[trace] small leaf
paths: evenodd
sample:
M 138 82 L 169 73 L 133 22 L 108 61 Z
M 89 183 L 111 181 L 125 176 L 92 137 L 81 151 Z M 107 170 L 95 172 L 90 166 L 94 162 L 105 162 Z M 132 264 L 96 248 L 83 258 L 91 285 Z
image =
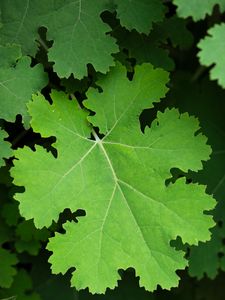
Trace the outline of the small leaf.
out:
M 21 114 L 24 120 L 26 120 L 28 114 L 26 105 L 31 98 L 33 93 L 41 90 L 47 83 L 47 75 L 43 72 L 43 68 L 40 64 L 30 68 L 31 60 L 29 57 L 22 57 L 20 52 L 18 46 L 5 46 L 7 47 L 0 46 L 0 95 L 1 100 L 0 111 L 0 117 L 8 121 L 14 121 L 17 114 Z
M 215 25 L 212 29 L 211 27 L 208 31 L 209 36 L 207 36 L 202 40 L 198 43 L 198 48 L 202 49 L 201 50 L 198 54 L 199 59 L 201 64 L 205 65 L 206 66 L 210 66 L 214 64 L 213 68 L 210 71 L 210 76 L 212 80 L 218 80 L 219 85 L 225 88 L 225 74 L 224 70 L 225 58 L 224 54 L 225 44 L 225 23 L 221 23 L 223 24 Z

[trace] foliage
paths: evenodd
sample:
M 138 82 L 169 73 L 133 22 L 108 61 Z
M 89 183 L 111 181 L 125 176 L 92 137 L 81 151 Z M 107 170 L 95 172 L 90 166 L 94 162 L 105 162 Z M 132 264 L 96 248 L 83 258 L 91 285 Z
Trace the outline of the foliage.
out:
M 0 299 L 36 300 L 87 299 L 187 299 L 200 300 L 223 299 L 225 262 L 225 182 L 224 167 L 225 159 L 224 124 L 225 102 L 225 50 L 225 0 L 140 0 L 67 0 L 57 1 L 1 0 L 0 5 L 0 234 Z

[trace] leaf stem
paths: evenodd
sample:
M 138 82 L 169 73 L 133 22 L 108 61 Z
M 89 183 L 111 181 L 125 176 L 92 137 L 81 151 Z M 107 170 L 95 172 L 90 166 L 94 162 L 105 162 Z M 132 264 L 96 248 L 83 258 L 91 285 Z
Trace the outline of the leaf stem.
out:
M 193 82 L 197 81 L 206 70 L 207 68 L 204 66 L 199 66 L 193 75 L 191 79 L 191 82 Z
M 95 139 L 95 141 L 99 143 L 101 140 L 98 136 L 95 130 L 94 129 L 93 127 L 92 129 L 92 133 Z M 82 109 L 82 108 L 74 95 L 74 94 L 71 93 L 70 96 L 72 99 L 75 99 L 80 109 Z
M 49 49 L 45 42 L 39 37 L 39 39 L 37 40 L 40 45 L 48 52 L 48 48 Z
M 98 141 L 98 144 L 101 140 L 98 136 L 94 129 L 92 129 L 92 133 L 97 143 Z

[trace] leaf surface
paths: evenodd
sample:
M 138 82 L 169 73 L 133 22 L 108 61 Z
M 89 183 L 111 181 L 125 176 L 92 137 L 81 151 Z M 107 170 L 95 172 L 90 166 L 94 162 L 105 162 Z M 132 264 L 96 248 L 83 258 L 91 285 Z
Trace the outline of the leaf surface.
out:
M 68 222 L 64 224 L 65 234 L 58 234 L 50 240 L 48 247 L 53 253 L 50 259 L 54 273 L 65 272 L 72 267 L 77 268 L 70 282 L 78 289 L 89 287 L 91 292 L 103 293 L 107 287 L 114 288 L 119 277 L 118 270 L 133 267 L 140 278 L 140 285 L 149 290 L 154 290 L 159 283 L 164 289 L 177 285 L 178 279 L 175 271 L 187 266 L 182 251 L 178 252 L 170 246 L 170 241 L 180 235 L 186 243 L 197 244 L 199 240 L 204 241 L 209 239 L 210 235 L 208 228 L 214 224 L 210 216 L 204 215 L 203 211 L 214 208 L 214 200 L 204 192 L 204 186 L 193 184 L 187 185 L 184 179 L 179 179 L 173 184 L 166 185 L 165 180 L 171 177 L 170 168 L 179 168 L 187 172 L 189 168 L 195 171 L 202 168 L 201 160 L 208 160 L 211 148 L 206 145 L 206 138 L 197 132 L 199 128 L 197 120 L 185 114 L 181 115 L 175 109 L 159 112 L 157 118 L 142 134 L 138 118 L 144 108 L 151 107 L 165 95 L 168 76 L 166 72 L 160 69 L 154 69 L 149 63 L 136 67 L 133 81 L 128 81 L 124 67 L 118 66 L 97 83 L 103 90 L 102 94 L 91 88 L 87 94 L 88 100 L 84 101 L 84 106 L 95 112 L 95 116 L 89 116 L 87 122 L 87 113 L 79 108 L 74 101 L 68 101 L 65 94 L 57 92 L 52 93 L 52 106 L 41 95 L 35 96 L 28 109 L 32 117 L 32 127 L 44 137 L 55 135 L 57 139 L 55 146 L 57 150 L 57 159 L 38 145 L 35 152 L 26 147 L 15 152 L 17 158 L 12 173 L 17 185 L 25 186 L 26 193 L 16 195 L 16 199 L 20 202 L 20 211 L 26 219 L 33 218 L 37 227 L 49 226 L 53 220 L 57 220 L 60 213 L 67 207 L 73 212 L 80 208 L 86 210 L 86 216 L 77 222 Z M 98 126 L 100 133 L 105 135 L 102 139 L 93 131 L 93 127 Z M 89 139 L 92 132 L 94 139 Z

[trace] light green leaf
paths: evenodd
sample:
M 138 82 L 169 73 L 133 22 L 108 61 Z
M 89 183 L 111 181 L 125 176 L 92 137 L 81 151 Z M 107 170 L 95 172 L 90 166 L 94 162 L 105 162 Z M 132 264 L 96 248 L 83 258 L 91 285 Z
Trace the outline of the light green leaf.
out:
M 142 33 L 148 34 L 152 27 L 152 23 L 162 21 L 164 17 L 165 11 L 165 7 L 161 0 L 144 0 L 140 1 L 134 0 L 115 0 L 115 4 L 117 5 L 117 10 L 116 8 L 118 18 L 120 19 L 121 25 L 125 27 L 130 30 L 135 29 Z
M 43 68 L 40 64 L 30 68 L 31 60 L 29 57 L 22 57 L 18 46 L 5 46 L 7 47 L 0 46 L 0 97 L 1 101 L 0 110 L 0 117 L 8 121 L 14 121 L 17 114 L 21 114 L 25 121 L 27 116 L 27 109 L 26 104 L 31 98 L 32 94 L 37 92 L 41 90 L 47 83 L 47 75 L 43 72 Z
M 91 292 L 103 293 L 107 287 L 114 288 L 119 277 L 118 270 L 133 267 L 140 278 L 140 286 L 144 286 L 147 290 L 154 290 L 158 284 L 165 288 L 176 286 L 179 278 L 175 271 L 186 266 L 183 251 L 177 251 L 170 246 L 170 241 L 180 236 L 185 243 L 197 244 L 199 240 L 204 241 L 210 238 L 209 228 L 214 224 L 210 216 L 204 215 L 203 211 L 214 208 L 214 200 L 204 192 L 205 187 L 195 184 L 186 184 L 184 179 L 179 179 L 173 184 L 166 185 L 165 180 L 171 177 L 170 168 L 179 168 L 184 171 L 201 169 L 202 165 L 201 160 L 209 159 L 210 147 L 206 145 L 206 137 L 196 133 L 199 129 L 197 121 L 186 114 L 180 115 L 176 109 L 160 112 L 150 128 L 146 128 L 144 135 L 141 131 L 138 118 L 142 110 L 147 107 L 153 107 L 153 103 L 159 101 L 166 93 L 167 73 L 148 64 L 136 67 L 133 81 L 128 81 L 124 67 L 117 66 L 97 84 L 103 89 L 102 94 L 93 89 L 89 90 L 88 100 L 83 104 L 97 114 L 86 119 L 87 113 L 80 109 L 74 101 L 68 101 L 65 94 L 57 92 L 52 93 L 52 106 L 38 94 L 29 105 L 33 130 L 41 133 L 43 137 L 55 135 L 57 139 L 55 146 L 57 150 L 57 159 L 38 145 L 35 152 L 28 148 L 20 149 L 15 152 L 17 158 L 12 174 L 17 185 L 25 186 L 26 193 L 16 195 L 16 199 L 20 202 L 20 211 L 25 218 L 33 218 L 37 227 L 49 226 L 53 220 L 57 220 L 60 212 L 67 208 L 73 212 L 80 208 L 86 210 L 86 216 L 80 219 L 78 223 L 68 221 L 64 226 L 66 234 L 58 234 L 50 240 L 48 247 L 53 253 L 50 259 L 54 273 L 65 272 L 72 267 L 77 268 L 71 280 L 72 285 L 79 289 L 88 287 Z M 93 130 L 93 125 L 98 127 L 105 137 L 101 140 Z M 95 140 L 89 139 L 91 131 Z
M 81 78 L 87 75 L 87 64 L 92 64 L 96 70 L 105 73 L 109 70 L 109 66 L 114 64 L 111 54 L 119 51 L 113 38 L 106 34 L 109 30 L 108 25 L 104 24 L 99 15 L 106 9 L 107 1 L 102 0 L 98 1 L 82 0 L 73 1 L 73 0 L 58 1 L 50 0 L 46 2 L 46 0 L 13 0 L 9 2 L 5 0 L 0 1 L 0 8 L 3 26 L 0 32 L 1 43 L 17 43 L 21 45 L 23 53 L 27 54 L 34 55 L 37 49 L 38 29 L 44 25 L 47 29 L 47 38 L 54 41 L 52 48 L 48 51 L 49 60 L 54 62 L 54 69 L 60 77 L 69 77 L 72 72 L 77 78 Z
M 182 0 L 173 0 L 174 4 L 178 7 L 177 12 L 178 16 L 185 18 L 190 16 L 191 17 L 192 17 L 194 21 L 197 21 L 205 18 L 206 14 L 211 15 L 213 8 L 215 5 L 219 5 L 221 11 L 222 13 L 225 9 L 225 1 L 223 0 L 203 0 L 205 1 L 199 0 L 188 0 L 190 1 Z
M 214 64 L 213 68 L 210 71 L 210 78 L 213 80 L 218 80 L 219 85 L 221 85 L 224 89 L 225 87 L 225 71 L 224 73 L 225 57 L 224 53 L 225 45 L 225 23 L 221 23 L 223 24 L 216 25 L 212 28 L 208 30 L 208 32 L 209 36 L 207 36 L 202 40 L 198 43 L 198 48 L 202 49 L 201 50 L 198 54 L 199 59 L 201 64 L 205 65 L 206 66 L 210 66 Z

